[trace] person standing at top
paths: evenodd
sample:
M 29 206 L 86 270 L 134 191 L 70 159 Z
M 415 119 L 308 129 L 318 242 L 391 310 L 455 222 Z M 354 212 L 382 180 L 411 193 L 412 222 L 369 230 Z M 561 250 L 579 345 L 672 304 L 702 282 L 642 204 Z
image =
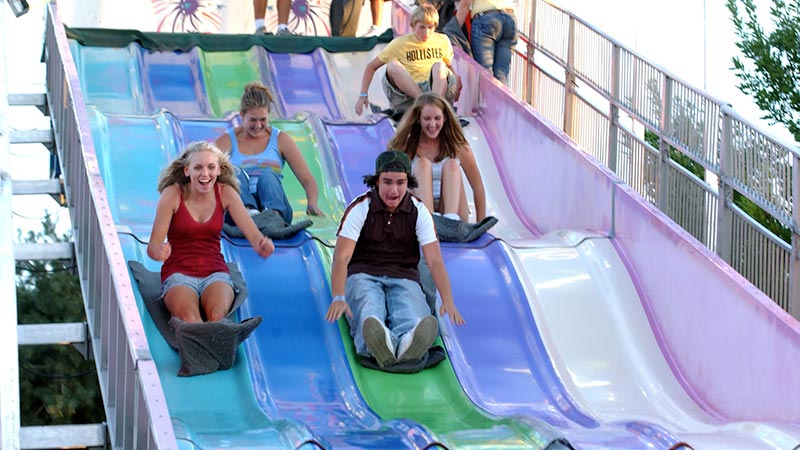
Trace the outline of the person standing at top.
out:
M 290 36 L 294 34 L 288 29 L 288 21 L 291 8 L 292 0 L 276 0 L 278 21 L 277 29 L 274 35 L 281 36 Z M 254 7 L 255 25 L 257 34 L 266 33 L 265 14 L 266 14 L 267 0 L 254 0 L 253 3 Z
M 513 49 L 517 42 L 517 27 L 514 8 L 514 0 L 461 0 L 460 8 L 466 8 L 471 10 L 471 24 L 470 41 L 473 59 L 490 72 L 502 83 L 508 86 L 508 76 L 510 68 Z
M 262 235 L 249 215 L 238 194 L 239 184 L 227 156 L 210 142 L 195 142 L 188 145 L 181 155 L 162 171 L 158 185 L 160 196 L 147 250 L 148 256 L 163 263 L 161 270 L 162 294 L 166 307 L 172 316 L 189 323 L 222 320 L 229 313 L 234 301 L 233 281 L 220 249 L 220 234 L 222 229 L 224 213 L 226 209 L 258 255 L 265 258 L 272 254 L 274 246 L 270 238 Z
M 453 109 L 443 97 L 432 93 L 425 93 L 420 96 L 402 118 L 392 139 L 388 143 L 386 147 L 404 152 L 412 160 L 413 174 L 420 185 L 412 191 L 425 204 L 432 213 L 438 213 L 452 219 L 458 219 L 467 222 L 469 217 L 469 209 L 462 180 L 462 168 L 472 189 L 477 223 L 486 218 L 486 198 L 485 191 L 475 157 L 472 152 Z
M 242 124 L 220 136 L 215 143 L 222 151 L 230 155 L 231 163 L 238 168 L 238 178 L 242 184 L 241 199 L 254 215 L 264 210 L 275 211 L 280 214 L 286 224 L 291 224 L 293 219 L 293 211 L 282 185 L 282 171 L 286 161 L 306 192 L 307 205 L 306 214 L 317 216 L 324 215 L 317 205 L 318 199 L 318 185 L 299 149 L 292 138 L 269 124 L 270 105 L 275 101 L 271 93 L 262 83 L 253 82 L 246 85 L 240 103 L 240 112 Z
M 452 67 L 453 50 L 449 39 L 444 35 L 434 31 L 438 24 L 438 11 L 430 4 L 423 4 L 412 13 L 411 20 L 412 32 L 396 38 L 387 45 L 380 54 L 367 64 L 363 73 L 360 93 L 355 105 L 355 112 L 360 115 L 369 104 L 368 91 L 375 73 L 382 65 L 387 65 L 386 73 L 382 80 L 383 90 L 395 114 L 401 113 L 408 109 L 415 99 L 427 91 L 438 93 L 451 102 L 457 100 L 461 85 L 460 79 L 455 73 Z
M 371 37 L 379 35 L 380 29 L 382 22 L 382 13 L 383 5 L 386 0 L 369 0 L 371 16 L 372 20 L 372 24 L 368 30 L 361 37 Z

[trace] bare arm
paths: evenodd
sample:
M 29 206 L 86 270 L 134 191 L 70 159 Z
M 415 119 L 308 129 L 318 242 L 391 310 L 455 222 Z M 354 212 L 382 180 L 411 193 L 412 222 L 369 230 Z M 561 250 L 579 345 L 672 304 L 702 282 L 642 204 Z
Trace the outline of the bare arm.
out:
M 428 265 L 435 285 L 442 299 L 442 305 L 439 312 L 440 315 L 448 314 L 452 322 L 457 325 L 463 325 L 465 321 L 456 307 L 453 298 L 449 278 L 443 260 L 440 247 L 438 241 L 435 241 L 422 247 L 423 254 Z
M 271 255 L 274 250 L 274 244 L 270 238 L 262 234 L 254 222 L 240 198 L 238 193 L 233 187 L 223 184 L 221 196 L 223 206 L 229 213 L 233 219 L 236 225 L 240 229 L 256 252 L 260 256 L 265 258 Z
M 376 57 L 368 63 L 364 70 L 360 93 L 369 93 L 369 87 L 376 71 L 385 64 L 377 57 Z M 355 110 L 358 115 L 361 115 L 369 102 L 368 97 L 359 95 L 359 97 L 356 102 Z
M 162 192 L 157 205 L 156 213 L 147 249 L 148 256 L 157 261 L 165 261 L 171 254 L 171 246 L 169 242 L 165 242 L 172 218 L 179 205 L 180 199 L 180 186 L 176 184 L 169 186 Z
M 318 185 L 297 145 L 294 141 L 291 136 L 286 133 L 280 133 L 278 145 L 281 155 L 288 163 L 291 169 L 303 187 L 305 191 L 307 199 L 307 213 L 311 215 L 324 215 L 318 207 Z
M 224 133 L 218 137 L 215 141 L 215 145 L 226 154 L 230 154 L 232 148 L 232 144 L 229 133 Z
M 481 176 L 474 154 L 468 146 L 459 153 L 459 158 L 463 170 L 472 189 L 476 212 L 476 221 L 481 222 L 486 216 L 486 197 L 484 185 Z
M 354 251 L 357 242 L 349 238 L 339 237 L 336 242 L 331 271 L 331 288 L 333 297 L 344 296 L 345 292 L 345 286 L 347 275 L 347 267 Z M 330 322 L 334 322 L 340 318 L 343 313 L 346 313 L 348 317 L 352 317 L 352 312 L 346 302 L 342 300 L 332 301 L 324 319 Z
M 470 14 L 470 10 L 472 2 L 472 0 L 461 0 L 460 4 L 456 13 L 455 17 L 460 27 L 465 24 L 467 16 Z

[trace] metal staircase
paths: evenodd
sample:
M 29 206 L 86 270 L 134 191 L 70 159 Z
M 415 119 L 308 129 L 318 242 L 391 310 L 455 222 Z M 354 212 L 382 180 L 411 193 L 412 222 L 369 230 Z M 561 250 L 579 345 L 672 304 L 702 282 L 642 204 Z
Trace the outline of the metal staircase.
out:
M 12 204 L 11 196 L 50 196 L 63 207 L 67 204 L 59 168 L 53 163 L 50 168 L 51 178 L 42 180 L 13 180 L 13 169 L 10 156 L 14 147 L 23 144 L 39 144 L 49 150 L 55 163 L 55 140 L 52 128 L 39 128 L 41 120 L 31 121 L 31 127 L 10 128 L 6 119 L 22 108 L 36 107 L 49 121 L 46 93 L 9 93 L 5 70 L 13 62 L 6 60 L 3 18 L 5 11 L 0 0 L 0 48 L 0 207 L 3 213 L 0 220 L 0 296 L 2 303 L 0 333 L 4 357 L 0 363 L 0 448 L 11 450 L 20 449 L 40 449 L 78 447 L 108 447 L 106 424 L 94 424 L 43 426 L 20 426 L 20 415 L 18 346 L 31 345 L 73 345 L 84 357 L 92 358 L 91 337 L 86 322 L 21 325 L 17 325 L 15 281 L 15 262 L 25 260 L 75 260 L 74 243 L 13 243 Z

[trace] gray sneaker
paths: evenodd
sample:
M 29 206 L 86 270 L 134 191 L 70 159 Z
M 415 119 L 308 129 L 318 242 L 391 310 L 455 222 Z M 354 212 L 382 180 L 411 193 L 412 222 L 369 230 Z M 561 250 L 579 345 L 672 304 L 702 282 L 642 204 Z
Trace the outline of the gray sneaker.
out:
M 397 351 L 397 358 L 399 362 L 416 360 L 422 357 L 432 345 L 438 334 L 438 323 L 435 317 L 428 315 L 422 319 L 408 332 L 401 338 Z
M 362 332 L 365 343 L 369 352 L 376 360 L 379 366 L 382 368 L 388 365 L 394 365 L 397 361 L 394 352 L 390 334 L 388 330 L 382 322 L 376 316 L 369 316 L 364 319 L 362 326 Z
M 261 26 L 257 28 L 254 34 L 258 35 L 259 34 L 265 34 L 266 32 L 266 28 L 263 26 Z
M 278 29 L 275 34 L 277 36 L 293 36 L 297 35 L 287 28 L 282 28 L 284 29 Z

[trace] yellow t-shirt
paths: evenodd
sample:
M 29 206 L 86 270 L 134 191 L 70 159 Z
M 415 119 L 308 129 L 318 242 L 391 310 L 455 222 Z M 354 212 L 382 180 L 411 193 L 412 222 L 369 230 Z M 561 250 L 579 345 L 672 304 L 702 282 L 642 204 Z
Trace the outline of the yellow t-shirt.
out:
M 409 73 L 417 84 L 429 79 L 431 68 L 435 62 L 444 61 L 449 67 L 453 57 L 453 50 L 449 39 L 443 34 L 437 32 L 431 34 L 425 42 L 418 41 L 413 33 L 406 34 L 391 41 L 377 57 L 384 64 L 396 59 Z

